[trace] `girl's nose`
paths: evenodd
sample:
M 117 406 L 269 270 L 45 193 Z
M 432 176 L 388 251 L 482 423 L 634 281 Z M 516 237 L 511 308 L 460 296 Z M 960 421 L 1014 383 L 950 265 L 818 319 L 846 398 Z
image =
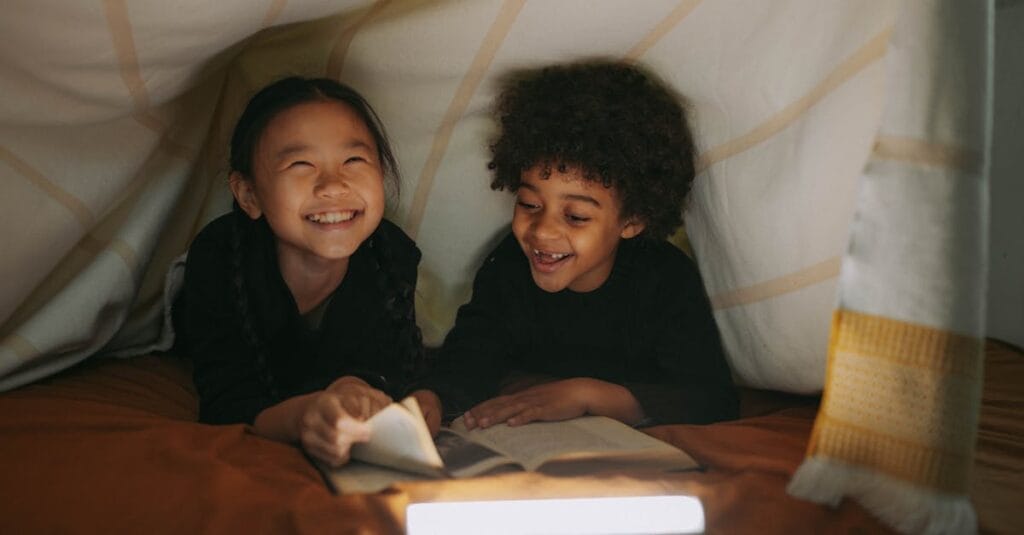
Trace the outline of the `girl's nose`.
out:
M 326 172 L 321 174 L 315 186 L 314 192 L 317 196 L 326 197 L 333 197 L 345 195 L 351 190 L 347 179 L 342 174 Z

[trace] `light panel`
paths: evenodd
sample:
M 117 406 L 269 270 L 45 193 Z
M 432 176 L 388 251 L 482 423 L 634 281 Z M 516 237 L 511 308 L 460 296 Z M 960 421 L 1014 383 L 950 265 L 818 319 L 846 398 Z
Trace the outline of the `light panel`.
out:
M 704 512 L 700 500 L 691 496 L 645 496 L 633 497 L 478 501 L 425 503 L 410 504 L 406 511 L 406 526 L 408 535 L 511 534 L 541 533 L 550 535 L 631 534 L 681 534 L 702 533 L 704 529 Z

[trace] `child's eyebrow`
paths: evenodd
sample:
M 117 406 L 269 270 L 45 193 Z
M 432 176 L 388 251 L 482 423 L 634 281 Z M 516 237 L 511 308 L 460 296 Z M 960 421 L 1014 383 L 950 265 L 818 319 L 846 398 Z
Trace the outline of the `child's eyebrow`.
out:
M 279 161 L 285 159 L 290 156 L 310 149 L 310 144 L 298 143 L 285 146 L 275 153 L 275 161 Z M 363 149 L 372 151 L 373 147 L 367 142 L 360 140 L 355 140 L 341 144 L 341 149 Z
M 601 204 L 594 198 L 590 196 L 581 194 L 564 194 L 560 197 L 564 200 L 573 200 L 588 203 L 600 208 Z M 518 187 L 527 189 L 537 193 L 539 192 L 538 188 L 531 184 L 522 181 Z
M 574 200 L 588 203 L 593 205 L 597 207 L 601 207 L 601 204 L 597 200 L 592 197 L 586 195 L 578 194 L 567 194 L 562 196 L 563 199 L 568 200 Z
M 293 145 L 288 145 L 277 151 L 274 155 L 276 161 L 282 160 L 294 154 L 303 152 L 309 148 L 309 145 L 305 144 L 291 144 Z

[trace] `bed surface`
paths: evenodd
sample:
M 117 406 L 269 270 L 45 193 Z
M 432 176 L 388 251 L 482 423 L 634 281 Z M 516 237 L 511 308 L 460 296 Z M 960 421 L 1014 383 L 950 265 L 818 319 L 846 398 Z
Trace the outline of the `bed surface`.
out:
M 742 420 L 706 426 L 662 426 L 649 429 L 650 434 L 684 448 L 709 469 L 705 471 L 647 477 L 607 476 L 560 478 L 529 474 L 509 474 L 473 480 L 407 483 L 376 495 L 333 496 L 297 448 L 259 438 L 240 425 L 215 427 L 195 423 L 197 405 L 186 362 L 171 356 L 150 356 L 127 360 L 91 360 L 53 378 L 0 395 L 0 495 L 0 533 L 79 532 L 148 532 L 401 533 L 408 502 L 498 497 L 686 493 L 702 498 L 709 532 L 887 532 L 886 528 L 849 499 L 834 510 L 792 498 L 784 492 L 790 476 L 803 459 L 818 400 L 758 391 L 744 391 Z M 1024 501 L 1024 354 L 1009 346 L 990 340 L 986 348 L 986 378 L 971 494 L 983 533 L 1024 533 L 1024 516 L 1018 509 Z

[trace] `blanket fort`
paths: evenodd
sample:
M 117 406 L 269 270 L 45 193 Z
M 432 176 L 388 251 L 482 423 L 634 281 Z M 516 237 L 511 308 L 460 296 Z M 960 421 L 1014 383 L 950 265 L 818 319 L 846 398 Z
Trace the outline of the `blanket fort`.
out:
M 497 77 L 510 68 L 599 55 L 645 62 L 689 100 L 700 154 L 698 178 L 684 213 L 686 232 L 675 240 L 689 245 L 704 277 L 732 370 L 746 386 L 803 394 L 824 393 L 825 399 L 804 467 L 793 481 L 794 494 L 831 503 L 843 496 L 895 508 L 888 521 L 906 530 L 925 529 L 951 513 L 965 530 L 975 526 L 964 486 L 970 472 L 981 379 L 980 341 L 983 336 L 992 2 L 791 0 L 739 3 L 720 0 L 652 0 L 640 6 L 614 0 L 588 2 L 323 0 L 148 3 L 12 0 L 0 22 L 0 92 L 0 177 L 5 189 L 0 208 L 5 229 L 0 267 L 0 389 L 9 390 L 47 377 L 95 355 L 129 357 L 167 348 L 173 339 L 165 313 L 175 287 L 166 285 L 168 270 L 201 226 L 230 208 L 225 172 L 227 133 L 253 90 L 285 75 L 327 76 L 349 83 L 373 102 L 395 143 L 404 182 L 387 215 L 415 238 L 423 254 L 416 313 L 428 343 L 438 344 L 469 291 L 472 274 L 509 217 L 509 198 L 487 188 L 486 145 L 493 128 L 486 117 Z M 921 499 L 901 505 L 872 489 L 919 489 Z M 881 391 L 865 388 L 863 370 L 883 361 Z M 893 483 L 861 490 L 860 475 Z M 924 427 L 902 426 L 900 420 L 929 421 Z M 842 479 L 851 483 L 832 488 L 817 483 Z

